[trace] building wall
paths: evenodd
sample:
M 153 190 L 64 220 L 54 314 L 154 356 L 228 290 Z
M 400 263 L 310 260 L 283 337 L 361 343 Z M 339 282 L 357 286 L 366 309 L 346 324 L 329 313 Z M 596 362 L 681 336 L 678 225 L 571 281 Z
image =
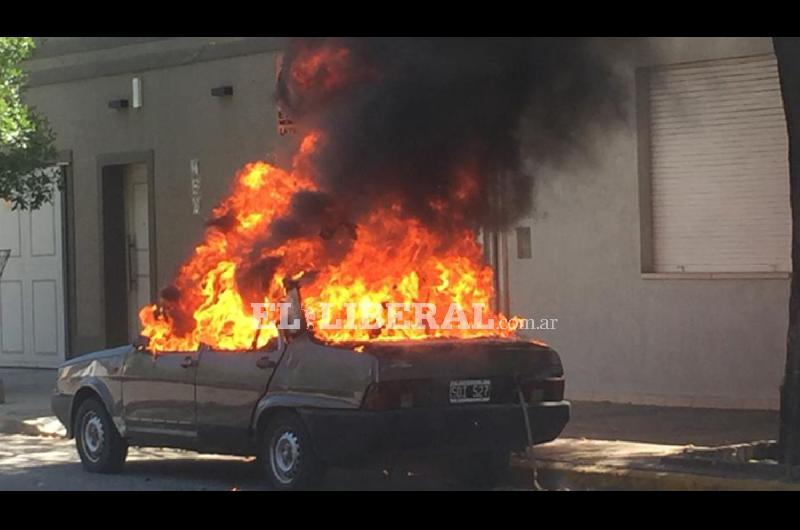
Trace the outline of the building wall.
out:
M 272 97 L 275 80 L 275 59 L 281 43 L 274 39 L 209 39 L 191 38 L 145 39 L 53 39 L 43 45 L 29 67 L 31 84 L 26 97 L 48 118 L 57 136 L 57 148 L 71 152 L 72 161 L 75 249 L 75 327 L 70 356 L 101 348 L 105 345 L 103 295 L 98 157 L 123 153 L 153 151 L 157 240 L 150 245 L 155 248 L 157 277 L 153 279 L 158 289 L 166 285 L 203 234 L 204 223 L 214 205 L 224 196 L 237 169 L 249 161 L 264 159 L 277 144 L 276 112 Z M 132 76 L 142 78 L 143 106 L 138 109 L 114 110 L 107 107 L 109 100 L 130 97 Z M 202 205 L 200 215 L 192 214 L 190 159 L 198 158 L 202 184 Z M 210 88 L 232 84 L 235 95 L 227 98 L 211 97 Z
M 788 274 L 756 275 L 734 279 L 681 279 L 668 275 L 646 275 L 642 274 L 638 159 L 635 70 L 625 70 L 630 93 L 625 104 L 626 115 L 620 124 L 599 126 L 589 144 L 593 149 L 560 168 L 540 168 L 534 160 L 527 160 L 528 168 L 539 176 L 534 192 L 535 210 L 518 225 L 532 227 L 533 258 L 529 260 L 518 260 L 514 230 L 507 233 L 508 295 L 511 312 L 519 316 L 559 318 L 556 330 L 531 332 L 553 345 L 562 356 L 567 376 L 568 398 L 664 405 L 759 408 L 777 408 L 785 355 L 789 288 Z M 644 66 L 773 53 L 769 38 L 659 38 L 650 40 L 651 48 L 639 61 Z

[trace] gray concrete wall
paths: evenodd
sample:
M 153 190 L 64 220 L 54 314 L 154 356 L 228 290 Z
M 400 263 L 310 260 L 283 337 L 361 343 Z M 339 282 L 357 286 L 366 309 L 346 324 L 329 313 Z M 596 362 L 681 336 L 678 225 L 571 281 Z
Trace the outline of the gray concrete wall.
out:
M 71 355 L 104 347 L 104 332 L 99 212 L 98 156 L 152 150 L 154 158 L 157 239 L 151 243 L 157 255 L 157 289 L 166 285 L 202 235 L 204 223 L 214 205 L 228 190 L 235 171 L 247 162 L 264 158 L 277 142 L 275 105 L 272 101 L 277 44 L 264 39 L 220 39 L 209 45 L 208 39 L 180 38 L 149 42 L 105 42 L 98 50 L 94 44 L 59 38 L 49 44 L 63 47 L 64 53 L 43 46 L 40 58 L 29 63 L 32 85 L 26 96 L 49 120 L 58 137 L 57 148 L 72 151 L 74 190 L 76 328 Z M 131 79 L 140 76 L 143 87 L 143 108 L 119 111 L 108 108 L 108 100 L 131 97 Z M 190 159 L 198 158 L 202 180 L 202 210 L 199 216 L 192 213 Z M 222 85 L 234 85 L 234 96 L 227 98 L 212 97 L 209 89 Z M 121 73 L 119 62 L 125 63 Z
M 509 297 L 511 313 L 523 316 L 559 318 L 557 330 L 534 332 L 561 352 L 567 375 L 569 398 L 666 405 L 759 408 L 777 408 L 784 360 L 788 313 L 789 278 L 696 279 L 646 278 L 641 272 L 640 247 L 639 172 L 637 165 L 637 127 L 633 69 L 628 71 L 627 117 L 618 127 L 601 126 L 590 143 L 595 149 L 594 155 L 561 168 L 540 168 L 533 159 L 526 163 L 540 175 L 535 192 L 535 211 L 518 225 L 532 227 L 533 259 L 518 260 L 514 232 L 508 234 Z M 653 38 L 651 52 L 641 59 L 641 66 L 772 53 L 769 38 Z

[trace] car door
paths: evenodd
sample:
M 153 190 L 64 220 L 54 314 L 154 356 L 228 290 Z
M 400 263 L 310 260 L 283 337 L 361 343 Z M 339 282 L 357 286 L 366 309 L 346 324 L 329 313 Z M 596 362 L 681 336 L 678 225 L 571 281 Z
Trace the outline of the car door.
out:
M 198 364 L 196 393 L 197 402 L 198 445 L 204 450 L 214 450 L 224 452 L 247 452 L 249 440 L 248 436 L 254 410 L 259 400 L 265 393 L 270 380 L 284 350 L 284 343 L 282 339 L 274 339 L 261 351 L 237 352 L 224 352 L 209 350 L 202 350 Z
M 137 349 L 126 357 L 123 369 L 123 380 L 122 391 L 124 416 L 127 433 L 132 439 L 146 443 L 161 443 L 182 447 L 192 447 L 196 441 L 197 435 L 195 392 L 198 352 L 160 353 L 154 354 L 145 350 Z

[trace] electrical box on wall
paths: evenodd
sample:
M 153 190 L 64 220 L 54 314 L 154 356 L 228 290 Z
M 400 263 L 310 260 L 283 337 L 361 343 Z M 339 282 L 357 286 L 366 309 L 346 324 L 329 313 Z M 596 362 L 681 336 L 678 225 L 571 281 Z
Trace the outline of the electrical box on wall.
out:
M 225 85 L 227 86 L 223 86 L 217 87 L 211 89 L 211 95 L 215 97 L 228 97 L 233 95 L 233 86 Z

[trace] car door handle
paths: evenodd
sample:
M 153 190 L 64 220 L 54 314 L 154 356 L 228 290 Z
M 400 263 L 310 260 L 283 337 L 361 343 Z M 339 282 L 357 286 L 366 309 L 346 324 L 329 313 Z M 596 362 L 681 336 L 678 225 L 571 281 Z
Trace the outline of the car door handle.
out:
M 192 357 L 188 356 L 181 361 L 180 366 L 184 368 L 187 368 L 192 367 L 196 365 L 196 362 Z
M 257 360 L 256 366 L 261 369 L 274 369 L 277 365 L 276 361 L 272 361 L 269 357 L 262 357 Z

